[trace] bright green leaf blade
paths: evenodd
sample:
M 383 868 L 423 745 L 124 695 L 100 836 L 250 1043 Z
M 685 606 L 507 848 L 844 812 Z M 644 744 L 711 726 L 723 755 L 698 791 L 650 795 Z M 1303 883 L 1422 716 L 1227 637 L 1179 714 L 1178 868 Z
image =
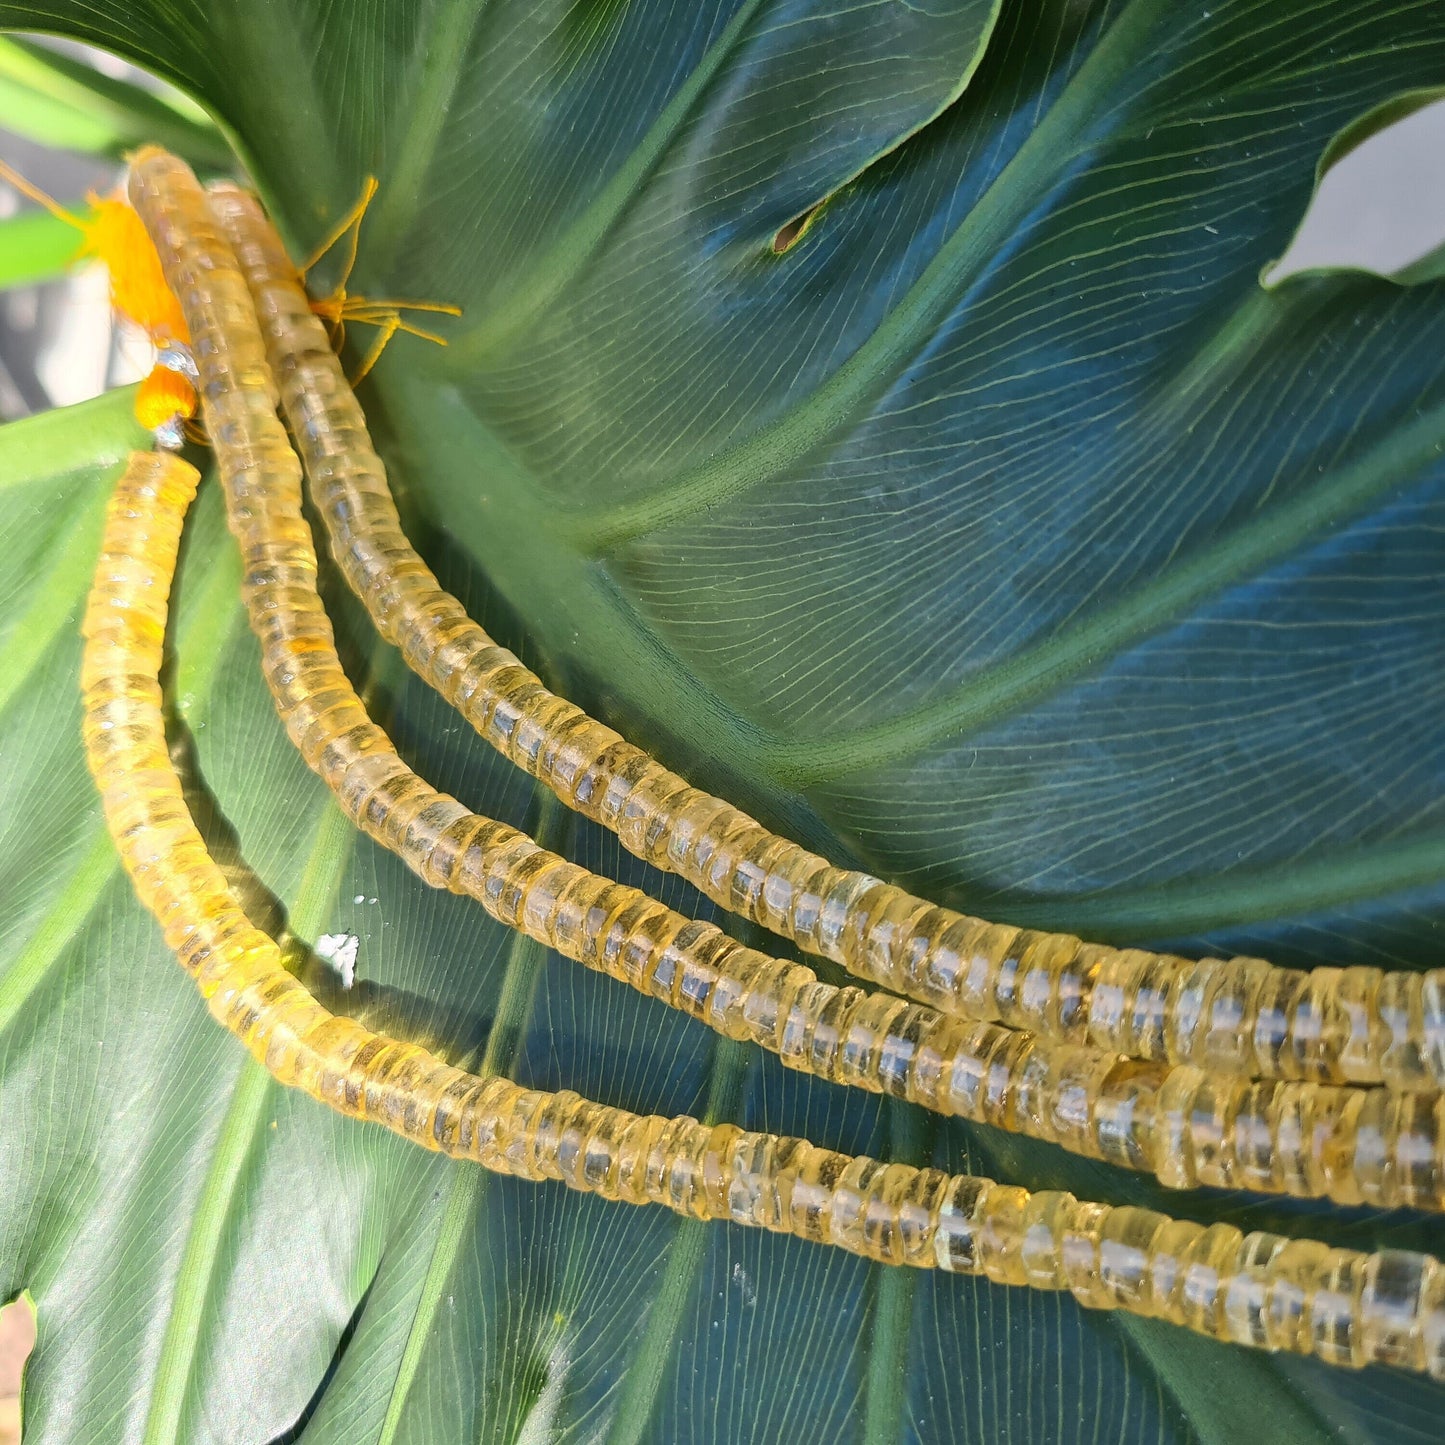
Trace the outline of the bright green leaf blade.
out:
M 115 135 L 111 125 L 21 81 L 0 68 L 0 122 L 7 129 L 39 143 L 84 153 L 110 155 L 115 151 Z M 0 67 L 6 58 L 4 50 L 0 50 Z
M 30 417 L 0 428 L 0 492 L 34 487 L 35 495 L 44 496 L 44 484 L 54 484 L 55 478 L 116 464 L 134 448 L 145 444 L 147 435 L 134 417 L 134 386 L 114 390 L 90 402 Z
M 1437 297 L 1336 280 L 1266 297 L 1255 279 L 1302 212 L 1317 156 L 1349 118 L 1429 76 L 1445 20 L 1428 0 L 1364 18 L 1341 0 L 1236 0 L 1184 18 L 1164 3 L 1032 6 L 986 8 L 632 4 L 243 4 L 48 8 L 47 19 L 186 83 L 235 129 L 294 234 L 309 241 L 376 169 L 384 190 L 362 254 L 365 286 L 466 304 L 446 354 L 399 342 L 373 392 L 434 564 L 504 638 L 541 645 L 557 679 L 690 770 L 820 844 L 955 899 L 1135 938 L 1170 930 L 1301 959 L 1433 963 L 1441 903 L 1440 560 L 1445 495 Z M 3 946 L 30 982 L 0 1033 L 0 1081 L 23 1105 L 0 1121 L 0 1177 L 27 1182 L 0 1202 L 0 1288 L 33 1285 L 42 1323 L 30 1398 L 38 1439 L 388 1440 L 1238 1441 L 1268 1425 L 1283 1442 L 1433 1440 L 1445 1396 L 1424 1382 L 1248 1356 L 1173 1330 L 967 1280 L 892 1275 L 798 1242 L 711 1228 L 453 1169 L 266 1086 L 251 1086 L 118 884 L 94 886 L 105 857 L 72 738 L 74 655 L 55 650 L 1 717 L 0 747 L 35 764 L 0 794 L 0 877 L 25 904 Z M 269 888 L 317 927 L 362 938 L 361 1007 L 388 1026 L 475 1059 L 498 1018 L 519 1077 L 654 1111 L 704 1110 L 850 1147 L 1358 1244 L 1439 1248 L 1437 1223 L 1165 1191 L 1011 1137 L 944 1125 L 805 1081 L 556 958 L 536 959 L 456 899 L 439 899 L 364 842 L 344 850 L 278 729 L 233 605 L 236 566 L 210 496 L 188 547 L 175 684 L 214 810 Z M 349 660 L 414 762 L 472 805 L 536 825 L 529 791 L 413 681 L 400 680 L 344 607 Z M 699 906 L 568 814 L 544 820 L 566 852 Z M 772 252 L 778 228 L 829 197 L 810 231 L 783 257 Z M 35 561 L 1 595 L 30 597 Z
M 0 289 L 33 284 L 53 279 L 63 274 L 75 258 L 81 240 L 76 229 L 60 219 L 42 211 L 29 211 L 0 222 Z
M 107 75 L 72 57 L 30 41 L 0 38 L 0 126 L 49 146 L 114 157 L 145 141 L 166 145 L 199 167 L 225 167 L 231 158 L 224 140 L 202 112 L 125 80 Z

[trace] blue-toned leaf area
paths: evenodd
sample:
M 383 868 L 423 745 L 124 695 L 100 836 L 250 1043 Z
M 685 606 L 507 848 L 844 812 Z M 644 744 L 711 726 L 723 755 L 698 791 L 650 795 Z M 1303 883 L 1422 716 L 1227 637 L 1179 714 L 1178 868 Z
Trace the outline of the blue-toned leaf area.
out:
M 1260 286 L 1302 219 L 1331 140 L 1397 95 L 1440 83 L 1445 11 L 1437 1 L 926 0 L 370 0 L 131 0 L 115 5 L 0 3 L 0 25 L 94 42 L 179 84 L 217 117 L 301 256 L 377 175 L 353 291 L 459 303 L 445 349 L 400 337 L 362 391 L 419 547 L 482 621 L 562 689 L 695 778 L 827 852 L 989 916 L 1119 940 L 1256 951 L 1283 962 L 1435 967 L 1445 932 L 1445 285 L 1322 273 Z M 25 1442 L 576 1443 L 615 1445 L 1374 1442 L 1438 1441 L 1445 1391 L 1406 1375 L 1277 1360 L 1029 1291 L 887 1270 L 804 1243 L 630 1209 L 449 1164 L 279 1089 L 213 1024 L 120 876 L 79 752 L 78 624 L 105 491 L 133 430 L 114 398 L 0 431 L 7 542 L 0 557 L 0 1300 L 28 1288 L 40 1323 L 25 1390 Z M 1445 1251 L 1438 1221 L 1162 1187 L 1042 1146 L 820 1085 L 508 933 L 467 900 L 440 896 L 347 827 L 287 743 L 260 680 L 218 495 L 207 483 L 185 545 L 168 683 L 177 752 L 206 832 L 267 927 L 358 937 L 358 983 L 337 1005 L 461 1060 L 635 1109 L 730 1119 L 839 1147 L 1334 1241 Z M 710 918 L 715 910 L 531 789 L 379 643 L 328 578 L 348 668 L 411 763 L 471 806 L 539 833 L 550 847 Z

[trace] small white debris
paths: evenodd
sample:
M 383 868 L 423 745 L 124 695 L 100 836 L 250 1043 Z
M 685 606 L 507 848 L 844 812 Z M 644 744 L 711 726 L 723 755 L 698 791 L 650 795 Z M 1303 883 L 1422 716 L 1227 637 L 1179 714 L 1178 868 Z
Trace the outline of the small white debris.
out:
M 353 903 L 356 905 L 362 905 L 365 901 L 365 894 L 356 894 L 353 899 Z
M 732 1271 L 732 1282 L 738 1288 L 745 1306 L 754 1307 L 757 1301 L 757 1295 L 756 1290 L 748 1274 L 741 1262 L 735 1262 Z
M 350 933 L 322 934 L 315 943 L 315 952 L 318 957 L 331 964 L 339 976 L 344 989 L 350 989 L 355 984 L 356 966 L 360 941 L 358 936 Z

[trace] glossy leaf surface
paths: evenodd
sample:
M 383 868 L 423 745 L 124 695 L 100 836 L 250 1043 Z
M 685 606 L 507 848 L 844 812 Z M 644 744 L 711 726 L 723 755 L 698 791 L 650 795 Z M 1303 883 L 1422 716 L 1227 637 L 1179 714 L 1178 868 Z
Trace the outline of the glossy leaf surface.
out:
M 1005 6 L 864 6 L 845 12 L 800 3 L 172 4 L 138 0 L 123 13 L 0 5 L 0 20 L 97 39 L 191 88 L 235 132 L 302 251 L 374 171 L 384 187 L 364 245 L 361 287 L 461 302 L 447 352 L 399 343 L 366 396 L 429 555 L 480 616 L 564 686 L 703 779 L 819 844 L 967 906 L 1107 936 L 1253 948 L 1284 960 L 1434 963 L 1442 898 L 1445 465 L 1439 290 L 1333 277 L 1258 288 L 1304 211 L 1321 151 L 1350 120 L 1430 77 L 1445 21 L 1431 0 L 1365 10 L 1335 2 Z M 1033 1294 L 872 1269 L 795 1242 L 700 1228 L 430 1161 L 270 1087 L 211 1026 L 114 872 L 78 756 L 72 632 L 103 476 L 78 453 L 53 464 L 21 435 L 13 496 L 28 522 L 0 574 L 7 619 L 50 608 L 6 702 L 0 876 L 12 900 L 0 946 L 0 1292 L 33 1291 L 41 1327 L 26 1403 L 35 1440 L 1233 1441 L 1267 1421 L 1279 1441 L 1435 1439 L 1445 1394 L 1420 1382 L 1268 1360 Z M 238 848 L 302 939 L 349 931 L 361 938 L 359 1006 L 396 1029 L 625 1106 L 698 1112 L 1113 1200 L 1161 1198 L 1140 1179 L 820 1088 L 506 935 L 457 900 L 436 897 L 342 828 L 279 734 L 236 603 L 236 562 L 208 494 L 186 553 L 172 695 L 217 845 Z M 548 808 L 385 655 L 338 596 L 355 670 L 413 762 L 438 782 L 607 872 L 643 877 L 609 839 Z M 1165 1207 L 1353 1241 L 1441 1248 L 1439 1225 L 1193 1195 Z M 108 403 L 58 427 L 112 458 L 125 414 Z

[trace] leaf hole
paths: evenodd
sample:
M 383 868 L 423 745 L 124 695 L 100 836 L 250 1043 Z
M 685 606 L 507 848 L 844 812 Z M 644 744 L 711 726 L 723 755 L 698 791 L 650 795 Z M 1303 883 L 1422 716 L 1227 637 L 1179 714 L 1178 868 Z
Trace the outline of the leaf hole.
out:
M 22 1295 L 0 1309 L 0 1445 L 19 1445 L 21 1424 L 20 1398 L 24 1370 L 34 1347 L 36 1336 L 36 1319 L 34 1307 L 28 1296 Z
M 783 225 L 775 234 L 770 245 L 771 252 L 778 256 L 784 255 L 796 246 L 808 232 L 826 204 L 825 200 L 816 203 L 811 207 Z
M 1270 288 L 1296 275 L 1336 271 L 1371 274 L 1406 285 L 1445 278 L 1445 89 L 1405 92 L 1361 115 L 1333 139 L 1320 158 L 1313 195 L 1284 255 L 1262 271 L 1261 284 Z

